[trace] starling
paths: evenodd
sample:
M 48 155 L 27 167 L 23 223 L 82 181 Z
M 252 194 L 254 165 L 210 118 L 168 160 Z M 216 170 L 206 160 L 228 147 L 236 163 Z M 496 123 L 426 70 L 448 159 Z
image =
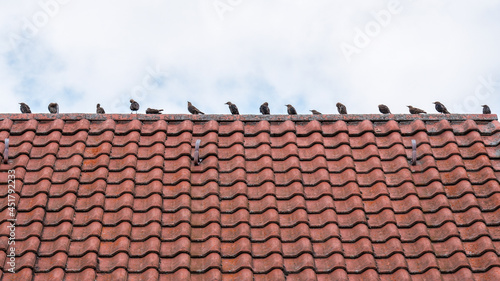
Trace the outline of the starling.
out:
M 313 113 L 311 114 L 317 115 L 321 115 L 322 113 L 316 110 L 309 110 Z
M 491 111 L 488 105 L 482 105 L 483 109 L 483 114 L 491 114 Z M 29 108 L 28 109 L 29 111 Z
M 20 109 L 22 113 L 31 113 L 30 107 L 27 104 L 23 103 L 19 103 L 20 105 Z
M 202 112 L 194 106 L 188 101 L 188 111 L 192 114 L 205 114 Z
M 270 114 L 270 110 L 268 106 L 268 102 L 264 102 L 260 107 L 260 112 L 264 115 L 268 115 Z
M 99 114 L 105 114 L 105 112 L 104 108 L 101 107 L 100 104 L 97 104 L 96 109 L 96 113 Z
M 163 109 L 159 109 L 147 108 L 146 110 L 146 114 L 162 114 L 160 113 L 164 110 Z
M 424 113 L 422 114 L 427 114 L 427 112 L 421 109 L 413 107 L 414 106 L 406 106 L 409 108 L 409 112 L 412 114 L 419 114 Z
M 59 113 L 59 108 L 57 103 L 51 103 L 48 105 L 48 109 L 50 113 L 55 114 Z
M 284 106 L 287 106 L 287 111 L 289 115 L 297 115 L 297 113 L 295 109 L 292 105 L 288 104 Z
M 230 110 L 231 114 L 235 115 L 239 115 L 239 112 L 237 106 L 229 101 L 226 103 L 224 103 L 228 105 Z
M 445 114 L 450 114 L 450 113 L 444 105 L 438 101 L 436 101 L 435 103 L 434 101 L 435 107 L 435 109 L 439 112 Z
M 379 104 L 381 105 L 378 105 L 379 111 L 383 114 L 391 114 L 390 109 L 388 108 L 389 107 L 383 104 Z
M 130 99 L 130 104 L 131 102 L 130 108 L 133 114 L 134 110 L 135 111 L 137 115 L 137 110 L 138 112 L 140 105 L 139 107 L 139 103 L 132 99 Z
M 347 114 L 346 106 L 339 102 L 336 105 L 336 106 L 338 110 L 339 114 Z

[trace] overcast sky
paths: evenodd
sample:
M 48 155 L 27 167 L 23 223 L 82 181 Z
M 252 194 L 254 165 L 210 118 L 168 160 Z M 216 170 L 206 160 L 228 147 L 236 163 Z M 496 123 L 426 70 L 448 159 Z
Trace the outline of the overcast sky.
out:
M 377 0 L 193 0 L 189 1 L 157 0 L 139 1 L 41 0 L 37 1 L 0 1 L 0 112 L 19 112 L 19 102 L 28 102 L 33 112 L 47 112 L 48 102 L 59 102 L 61 113 L 94 113 L 96 103 L 100 103 L 108 113 L 130 113 L 128 99 L 133 98 L 141 104 L 140 114 L 148 107 L 165 109 L 165 113 L 187 113 L 186 104 L 188 100 L 206 113 L 221 114 L 230 112 L 224 102 L 231 101 L 237 104 L 242 114 L 259 114 L 259 105 L 265 101 L 269 102 L 272 114 L 285 114 L 287 102 L 294 105 L 300 114 L 308 114 L 311 108 L 326 113 L 336 113 L 335 103 L 339 101 L 346 105 L 349 113 L 378 113 L 377 104 L 386 103 L 394 113 L 408 113 L 406 105 L 414 105 L 434 114 L 433 101 L 440 100 L 454 113 L 480 113 L 480 104 L 489 104 L 495 114 L 500 111 L 500 0 L 421 0 L 417 1 Z

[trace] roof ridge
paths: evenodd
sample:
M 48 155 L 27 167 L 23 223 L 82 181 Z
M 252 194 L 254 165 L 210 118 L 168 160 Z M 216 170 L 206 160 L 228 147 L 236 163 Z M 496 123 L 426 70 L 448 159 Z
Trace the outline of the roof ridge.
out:
M 67 121 L 76 121 L 84 119 L 95 121 L 105 121 L 111 119 L 117 121 L 127 121 L 131 120 L 148 121 L 156 121 L 160 120 L 173 121 L 182 121 L 186 120 L 201 121 L 211 121 L 211 120 L 223 122 L 238 121 L 262 121 L 283 122 L 288 120 L 301 122 L 302 121 L 311 121 L 315 120 L 322 121 L 334 121 L 341 120 L 349 122 L 357 122 L 366 120 L 373 121 L 388 121 L 392 120 L 401 122 L 418 120 L 427 121 L 438 121 L 442 120 L 455 121 L 464 121 L 468 120 L 483 121 L 488 121 L 499 120 L 496 114 L 423 114 L 418 115 L 410 114 L 392 114 L 388 115 L 376 114 L 350 114 L 346 115 L 332 114 L 312 115 L 308 114 L 300 115 L 255 115 L 249 114 L 239 115 L 217 114 L 196 115 L 186 114 L 163 114 L 159 115 L 143 114 L 102 114 L 80 113 L 52 114 L 39 113 L 31 114 L 9 114 L 5 113 L 0 115 L 0 120 L 7 119 L 25 121 L 34 119 L 38 121 L 51 121 L 59 119 Z

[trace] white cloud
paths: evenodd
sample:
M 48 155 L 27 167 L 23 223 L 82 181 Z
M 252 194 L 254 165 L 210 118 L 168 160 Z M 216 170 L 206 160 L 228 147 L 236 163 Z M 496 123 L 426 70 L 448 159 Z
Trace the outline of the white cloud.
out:
M 480 108 L 473 107 L 475 101 L 490 104 L 494 111 L 500 109 L 500 83 L 495 94 L 475 97 L 475 89 L 480 85 L 479 77 L 490 77 L 500 81 L 498 28 L 500 4 L 495 1 L 400 1 L 401 11 L 391 15 L 390 22 L 370 37 L 370 43 L 347 61 L 340 47 L 342 43 L 353 44 L 357 29 L 365 30 L 366 26 L 377 22 L 373 14 L 388 9 L 390 1 L 349 1 L 219 0 L 233 7 L 221 19 L 211 0 L 185 1 L 167 1 L 151 0 L 146 3 L 117 1 L 78 1 L 67 0 L 67 4 L 60 4 L 47 23 L 39 27 L 36 34 L 13 51 L 5 43 L 0 49 L 0 90 L 7 101 L 0 106 L 0 112 L 18 112 L 18 101 L 31 101 L 33 111 L 46 112 L 49 101 L 59 101 L 62 112 L 94 112 L 96 103 L 100 103 L 110 112 L 128 113 L 128 99 L 133 97 L 140 101 L 142 110 L 148 107 L 162 107 L 168 113 L 187 113 L 185 102 L 189 100 L 207 113 L 227 113 L 226 101 L 230 100 L 239 105 L 241 113 L 257 114 L 260 103 L 268 101 L 274 114 L 286 113 L 285 103 L 292 103 L 301 114 L 313 108 L 325 113 L 336 113 L 335 103 L 340 100 L 347 105 L 350 113 L 376 113 L 378 103 L 387 103 L 394 112 L 407 112 L 406 105 L 412 104 L 434 112 L 431 102 L 439 100 L 460 112 L 479 112 Z M 12 34 L 22 34 L 23 24 L 43 9 L 39 2 L 0 3 L 0 39 L 8 42 Z M 41 3 L 59 3 L 54 0 L 41 0 Z

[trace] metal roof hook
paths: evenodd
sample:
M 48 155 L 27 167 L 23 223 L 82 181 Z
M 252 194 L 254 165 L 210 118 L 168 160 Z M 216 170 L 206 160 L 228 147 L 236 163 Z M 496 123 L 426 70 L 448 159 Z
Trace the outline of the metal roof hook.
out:
M 200 159 L 199 148 L 200 148 L 201 140 L 199 139 L 197 140 L 196 140 L 194 156 L 194 164 L 195 166 L 199 166 L 201 163 L 203 159 Z
M 6 138 L 5 141 L 5 148 L 3 154 L 4 160 L 4 164 L 8 164 L 9 154 L 8 155 L 9 149 L 9 138 Z
M 417 149 L 416 140 L 414 139 L 411 140 L 412 144 L 412 156 L 411 165 L 416 165 L 417 159 Z

